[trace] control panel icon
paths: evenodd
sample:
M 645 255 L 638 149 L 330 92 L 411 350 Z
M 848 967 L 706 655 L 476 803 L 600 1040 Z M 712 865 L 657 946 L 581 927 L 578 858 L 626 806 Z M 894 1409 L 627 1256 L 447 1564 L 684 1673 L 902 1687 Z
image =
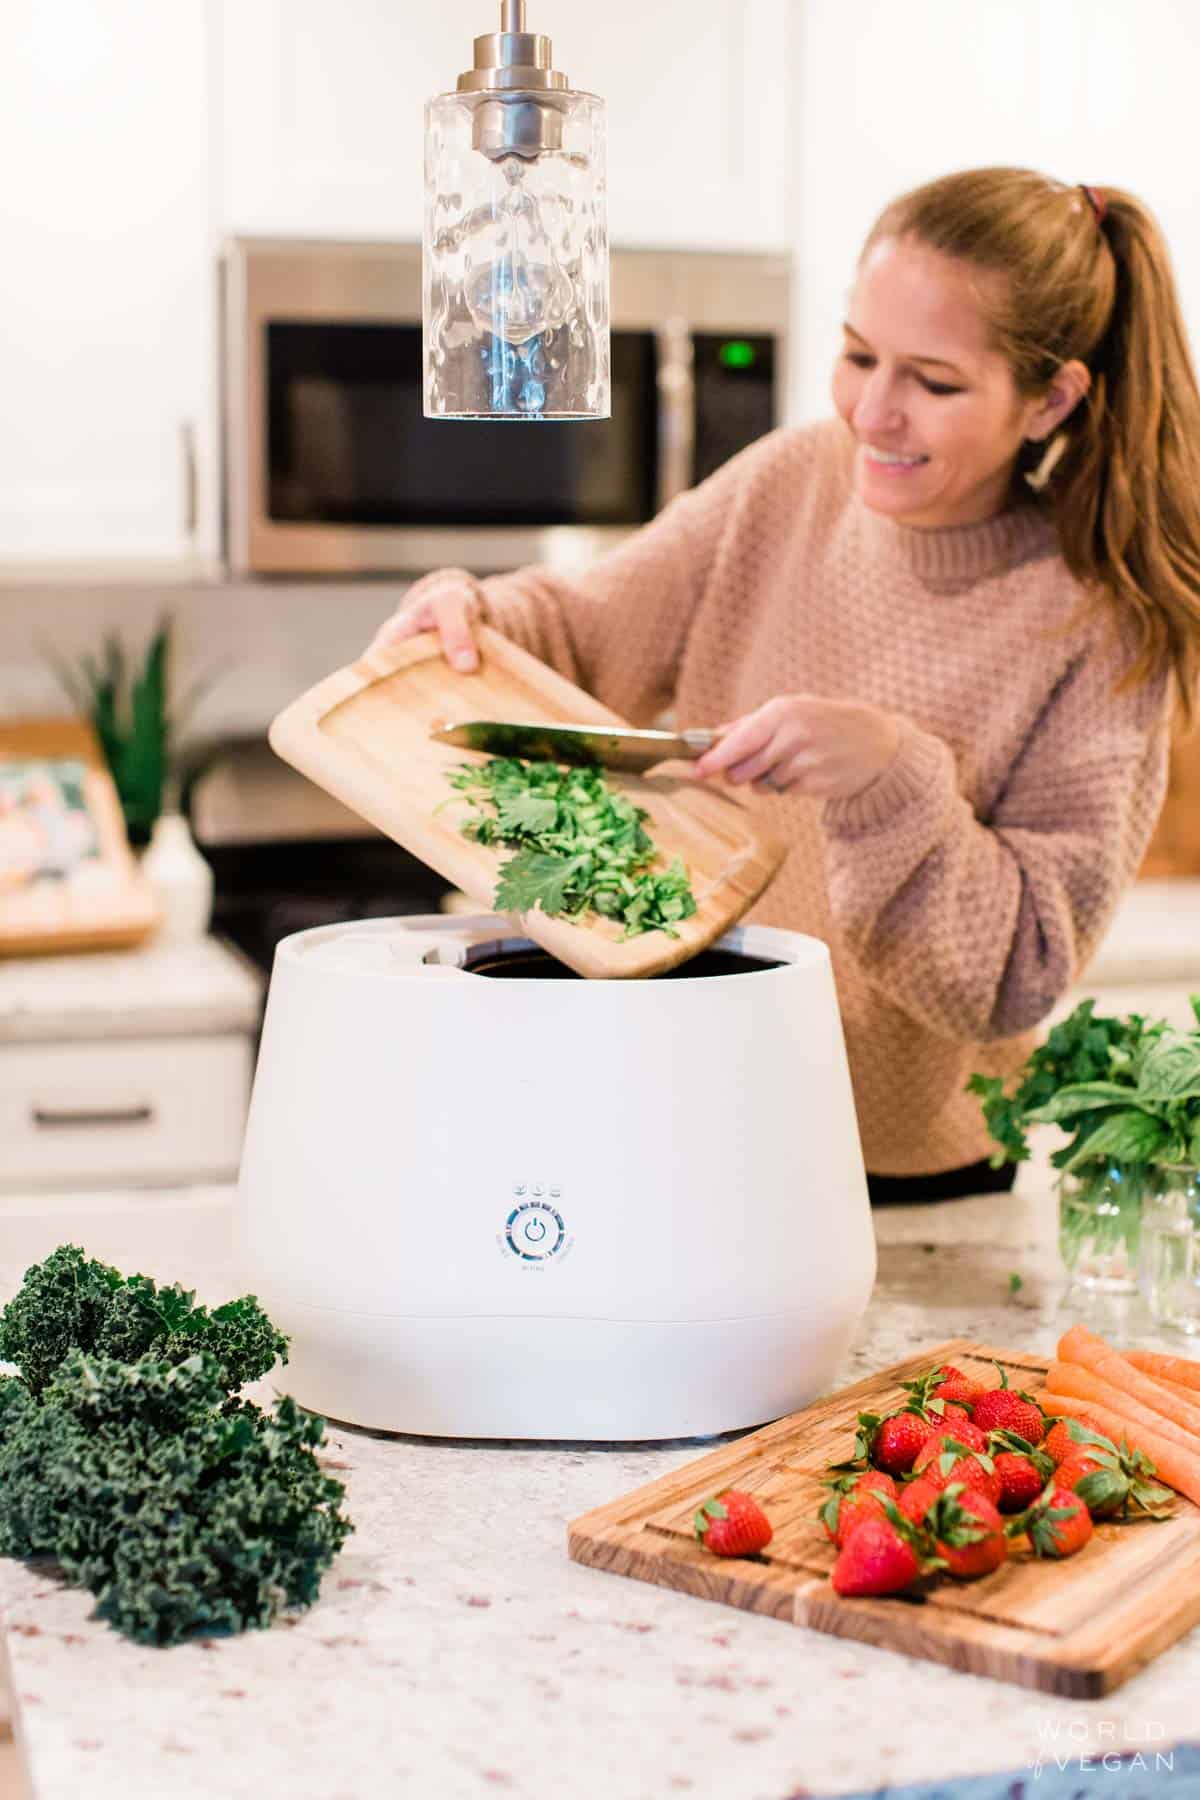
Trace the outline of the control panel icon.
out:
M 508 1215 L 505 1226 L 505 1238 L 508 1248 L 514 1255 L 527 1262 L 545 1261 L 561 1250 L 566 1238 L 566 1227 L 562 1216 L 556 1208 L 545 1200 L 531 1199 L 518 1204 Z

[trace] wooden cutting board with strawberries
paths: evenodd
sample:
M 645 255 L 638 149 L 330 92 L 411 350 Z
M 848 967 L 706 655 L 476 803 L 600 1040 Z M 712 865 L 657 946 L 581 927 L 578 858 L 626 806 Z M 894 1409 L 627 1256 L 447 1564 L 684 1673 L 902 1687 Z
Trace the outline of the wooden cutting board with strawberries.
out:
M 907 1402 L 904 1383 L 950 1363 L 969 1379 L 994 1388 L 1002 1368 L 1011 1387 L 1048 1399 L 1047 1360 L 960 1339 L 934 1346 L 572 1522 L 568 1550 L 575 1561 L 800 1625 L 1059 1695 L 1089 1699 L 1110 1692 L 1200 1621 L 1200 1507 L 1177 1491 L 1168 1517 L 1098 1520 L 1082 1550 L 1060 1561 L 1037 1558 L 1020 1537 L 1002 1565 L 972 1582 L 941 1579 L 884 1597 L 840 1597 L 829 1579 L 838 1554 L 816 1516 L 829 1495 L 827 1470 L 853 1456 L 859 1414 L 888 1415 Z M 706 1500 L 729 1487 L 753 1495 L 769 1519 L 773 1534 L 765 1549 L 752 1556 L 720 1558 L 698 1543 L 693 1519 Z

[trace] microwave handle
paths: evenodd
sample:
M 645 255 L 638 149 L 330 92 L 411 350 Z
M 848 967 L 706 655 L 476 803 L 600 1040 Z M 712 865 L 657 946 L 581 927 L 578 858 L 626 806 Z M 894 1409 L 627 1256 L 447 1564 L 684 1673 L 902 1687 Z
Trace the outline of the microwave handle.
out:
M 692 484 L 695 437 L 695 388 L 691 331 L 686 320 L 673 318 L 664 322 L 656 332 L 658 359 L 658 437 L 659 451 L 657 504 L 659 510 Z

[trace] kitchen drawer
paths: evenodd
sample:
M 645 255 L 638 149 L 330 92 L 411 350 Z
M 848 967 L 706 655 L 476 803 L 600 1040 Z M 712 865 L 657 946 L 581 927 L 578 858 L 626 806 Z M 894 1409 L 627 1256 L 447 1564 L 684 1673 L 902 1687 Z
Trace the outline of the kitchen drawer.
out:
M 30 1044 L 0 1049 L 0 1189 L 65 1186 L 103 1187 L 230 1179 L 237 1174 L 251 1078 L 251 1039 L 238 1033 L 212 1036 L 62 1044 Z

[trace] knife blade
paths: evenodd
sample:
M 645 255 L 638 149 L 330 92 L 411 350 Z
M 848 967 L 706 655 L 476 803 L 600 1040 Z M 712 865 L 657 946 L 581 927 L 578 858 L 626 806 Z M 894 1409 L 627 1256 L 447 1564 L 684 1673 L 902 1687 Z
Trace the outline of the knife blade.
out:
M 678 732 L 521 721 L 471 720 L 444 723 L 432 729 L 431 736 L 440 742 L 493 755 L 562 762 L 577 765 L 597 765 L 629 772 L 643 771 L 669 759 L 701 757 L 716 741 L 717 733 L 703 728 Z

